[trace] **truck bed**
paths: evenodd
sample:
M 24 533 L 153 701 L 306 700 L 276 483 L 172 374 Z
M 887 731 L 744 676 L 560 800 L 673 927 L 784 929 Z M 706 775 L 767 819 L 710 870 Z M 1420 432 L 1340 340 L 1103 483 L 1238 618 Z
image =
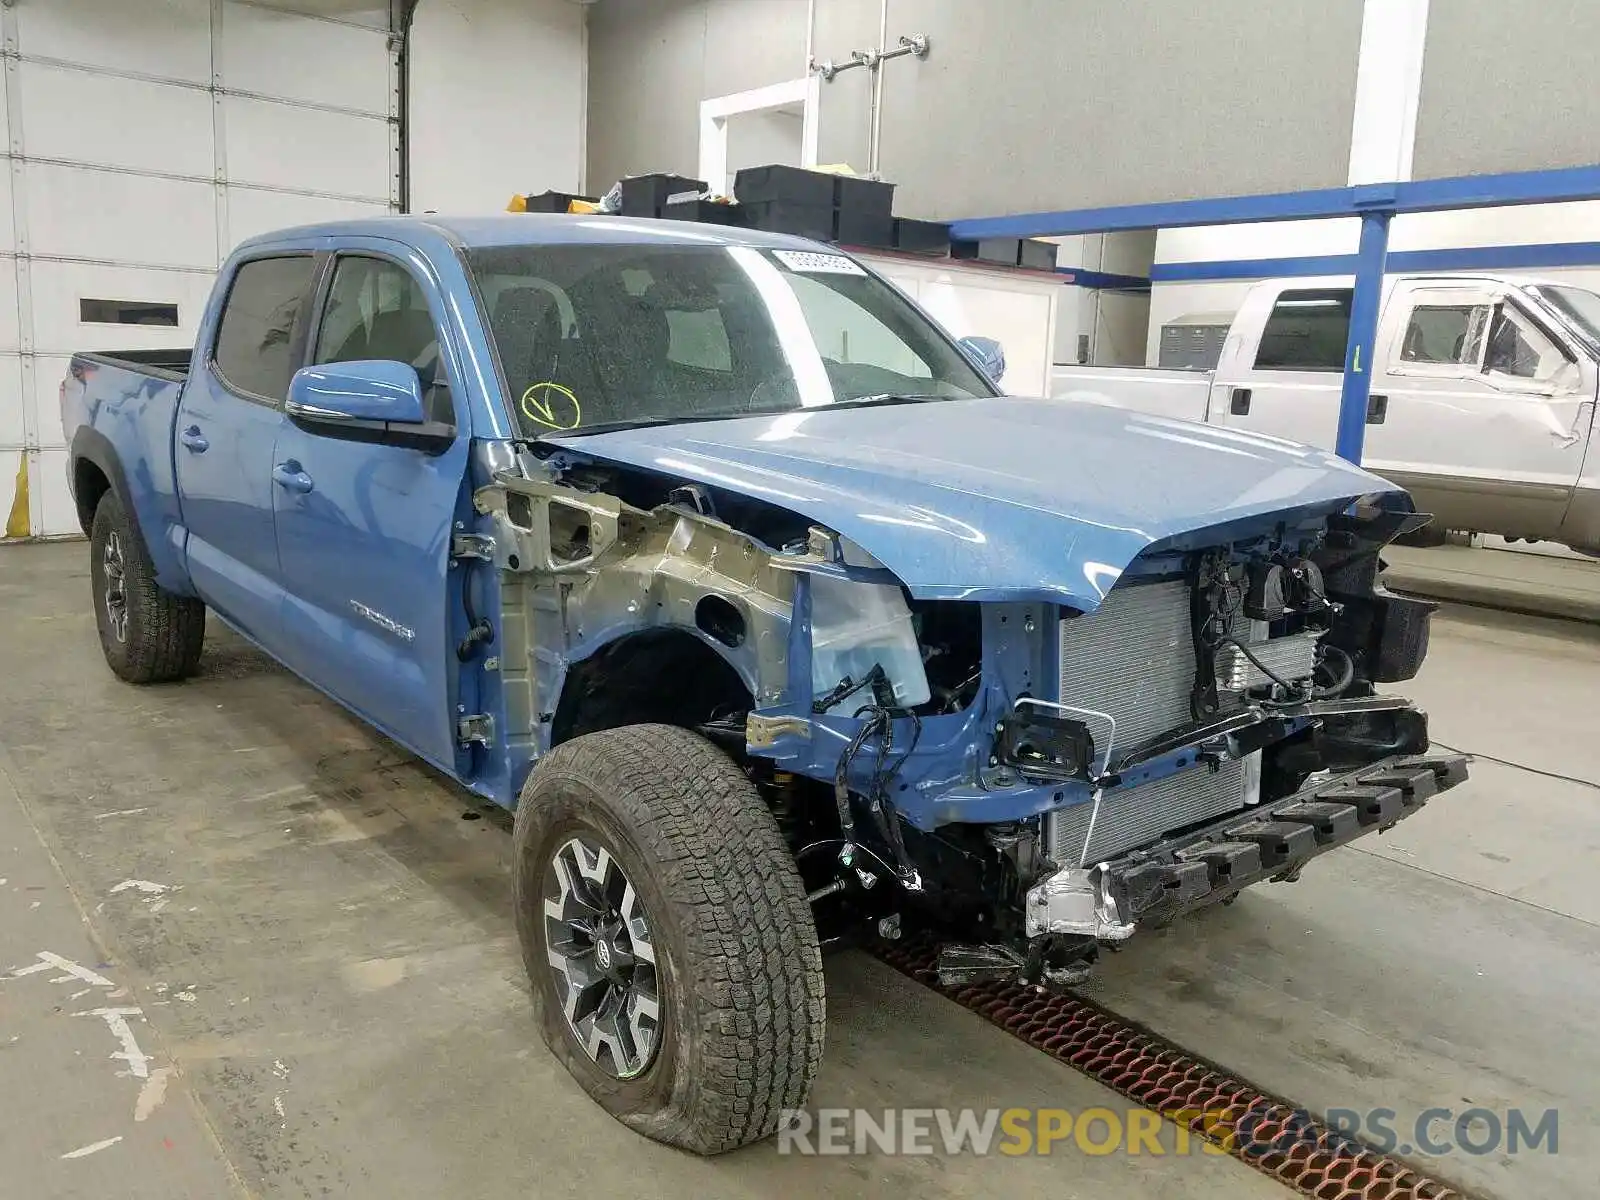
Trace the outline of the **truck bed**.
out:
M 1056 366 L 1051 372 L 1051 397 L 1093 401 L 1164 417 L 1204 422 L 1213 377 L 1212 372 L 1136 367 Z
M 104 365 L 180 383 L 187 379 L 193 352 L 191 348 L 163 348 L 155 349 L 97 352 L 83 352 L 73 356 L 78 361 Z
M 96 498 L 109 485 L 133 509 L 157 570 L 158 582 L 172 590 L 183 591 L 187 585 L 170 548 L 170 538 L 180 519 L 173 460 L 173 430 L 181 394 L 189 373 L 191 351 L 179 349 L 76 353 L 60 392 L 62 429 L 73 463 L 69 477 L 84 532 L 88 534 Z M 130 476 L 138 481 L 137 488 L 127 485 Z

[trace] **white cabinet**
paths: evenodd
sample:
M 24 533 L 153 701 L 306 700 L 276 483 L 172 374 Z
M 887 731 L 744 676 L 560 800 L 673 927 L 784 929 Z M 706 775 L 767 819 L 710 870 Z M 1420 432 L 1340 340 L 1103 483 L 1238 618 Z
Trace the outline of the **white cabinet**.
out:
M 1057 311 L 1063 285 L 1058 278 L 1043 272 L 997 268 L 945 259 L 920 259 L 910 255 L 858 254 L 860 258 L 897 285 L 955 337 L 980 336 L 996 339 L 1005 348 L 1006 372 L 1000 384 L 1007 393 L 1028 396 L 1049 396 Z

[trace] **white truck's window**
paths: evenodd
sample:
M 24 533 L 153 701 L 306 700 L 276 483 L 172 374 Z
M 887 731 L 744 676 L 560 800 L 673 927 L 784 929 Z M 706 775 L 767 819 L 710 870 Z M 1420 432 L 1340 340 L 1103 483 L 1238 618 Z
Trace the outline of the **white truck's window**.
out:
M 1489 325 L 1490 306 L 1469 304 L 1443 305 L 1418 304 L 1412 311 L 1403 339 L 1400 358 L 1405 363 L 1468 365 L 1475 367 L 1480 359 L 1484 337 Z
M 225 303 L 213 356 L 218 373 L 232 390 L 274 400 L 285 398 L 294 368 L 292 357 L 294 331 L 312 282 L 314 260 L 310 255 L 254 259 L 238 268 Z
M 1352 290 L 1346 289 L 1290 289 L 1279 296 L 1264 327 L 1254 365 L 1258 370 L 1315 371 L 1342 372 L 1348 338 Z
M 1497 306 L 1491 323 L 1483 369 L 1486 374 L 1544 385 L 1551 383 L 1570 362 L 1567 353 L 1517 309 L 1508 303 Z

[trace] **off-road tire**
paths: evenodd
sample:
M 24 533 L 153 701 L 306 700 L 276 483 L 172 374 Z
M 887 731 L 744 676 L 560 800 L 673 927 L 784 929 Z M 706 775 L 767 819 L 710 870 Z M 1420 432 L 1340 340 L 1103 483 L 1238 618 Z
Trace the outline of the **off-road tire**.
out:
M 590 734 L 558 746 L 537 765 L 522 791 L 515 817 L 513 879 L 518 932 L 541 1032 L 550 1049 L 591 1097 L 624 1124 L 649 1138 L 707 1155 L 728 1151 L 774 1134 L 784 1110 L 804 1105 L 821 1060 L 825 1018 L 824 980 L 815 926 L 798 872 L 770 811 L 742 770 L 723 751 L 688 730 L 662 725 L 636 725 Z M 599 835 L 637 890 L 652 924 L 661 1015 L 653 1062 L 633 1079 L 618 1079 L 591 1060 L 566 1020 L 549 960 L 543 909 L 546 865 L 573 834 Z
M 91 583 L 98 633 L 107 664 L 120 679 L 137 685 L 176 681 L 194 673 L 203 649 L 206 608 L 200 600 L 170 594 L 156 583 L 154 570 L 140 531 L 114 491 L 107 491 L 98 503 L 91 528 Z M 107 566 L 107 544 L 118 548 L 122 569 L 122 592 L 125 621 L 119 638 L 106 598 L 113 585 Z

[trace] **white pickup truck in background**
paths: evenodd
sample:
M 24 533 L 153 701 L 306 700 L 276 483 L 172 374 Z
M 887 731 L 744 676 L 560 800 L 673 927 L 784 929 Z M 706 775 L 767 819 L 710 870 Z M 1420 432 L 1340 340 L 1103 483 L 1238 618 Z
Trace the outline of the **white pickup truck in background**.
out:
M 1387 280 L 1374 356 L 1363 465 L 1411 491 L 1419 510 L 1435 514 L 1435 528 L 1559 542 L 1588 553 L 1600 553 L 1600 450 L 1593 450 L 1597 388 L 1600 384 L 1600 295 L 1562 283 L 1488 275 L 1396 276 Z M 1052 395 L 1269 434 L 1332 449 L 1335 441 L 1352 292 L 1350 278 L 1267 280 L 1252 287 L 1230 327 L 1214 372 L 1124 367 L 1057 366 L 1052 373 Z

